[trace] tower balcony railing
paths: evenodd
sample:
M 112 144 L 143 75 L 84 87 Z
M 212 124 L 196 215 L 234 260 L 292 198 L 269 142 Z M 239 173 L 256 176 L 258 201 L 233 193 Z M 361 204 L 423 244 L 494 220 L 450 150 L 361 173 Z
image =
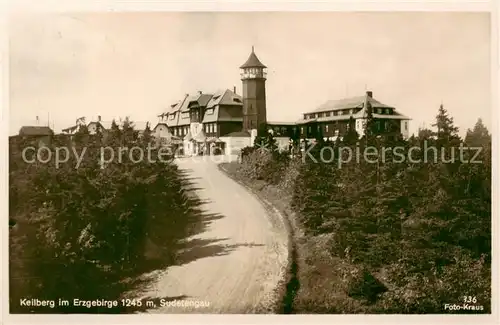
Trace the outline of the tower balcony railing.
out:
M 252 73 L 246 72 L 241 72 L 240 75 L 242 80 L 247 79 L 266 79 L 267 77 L 267 72 Z

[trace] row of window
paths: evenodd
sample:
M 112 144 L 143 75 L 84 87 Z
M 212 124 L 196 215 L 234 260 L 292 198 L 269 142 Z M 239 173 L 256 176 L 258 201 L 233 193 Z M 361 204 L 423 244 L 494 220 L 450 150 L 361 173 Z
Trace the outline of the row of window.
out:
M 323 118 L 321 117 L 337 116 L 353 114 L 355 113 L 355 109 L 346 109 L 342 110 L 338 110 L 329 112 L 324 112 L 308 114 L 305 114 L 304 118 L 306 119 Z M 393 110 L 390 108 L 375 108 L 373 113 L 380 114 L 384 114 L 389 115 L 393 114 Z
M 179 127 L 174 127 L 172 131 L 173 133 L 173 135 L 181 137 L 186 136 L 189 131 L 189 126 L 181 126 Z
M 184 137 L 189 131 L 189 126 L 179 126 L 181 127 L 176 127 L 172 128 L 172 133 L 176 136 Z M 203 124 L 203 131 L 206 133 L 216 133 L 217 131 L 217 124 L 215 123 L 206 123 L 208 124 Z
M 346 130 L 349 128 L 349 124 L 344 124 L 346 123 L 340 124 L 335 122 L 331 124 L 316 125 L 316 131 L 318 132 L 323 131 L 321 132 L 328 133 L 333 126 L 333 132 L 338 135 L 339 130 Z M 390 131 L 394 127 L 392 123 L 388 121 L 375 121 L 375 129 L 381 131 Z M 360 120 L 356 120 L 356 128 L 359 129 L 365 127 L 365 122 Z M 313 133 L 313 127 L 308 125 L 307 129 L 308 133 Z M 407 131 L 408 129 L 408 122 L 404 120 L 404 130 Z M 301 134 L 305 134 L 305 128 L 303 125 L 300 129 Z
M 335 116 L 345 115 L 352 114 L 350 115 L 354 114 L 354 109 L 347 109 L 345 110 L 339 110 L 328 112 L 324 112 L 309 114 L 305 114 L 305 119 L 311 119 L 324 117 Z
M 216 133 L 217 131 L 217 124 L 215 123 L 207 123 L 209 124 L 204 124 L 204 132 L 207 133 Z

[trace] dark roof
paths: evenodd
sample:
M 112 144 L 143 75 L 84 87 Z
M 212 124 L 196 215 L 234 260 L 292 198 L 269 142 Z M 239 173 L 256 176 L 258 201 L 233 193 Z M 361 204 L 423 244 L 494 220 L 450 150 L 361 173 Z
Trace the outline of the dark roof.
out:
M 227 135 L 229 137 L 250 137 L 250 133 L 246 131 L 240 131 L 238 132 L 233 132 Z
M 364 101 L 366 100 L 371 104 L 372 108 L 395 108 L 390 106 L 383 104 L 371 97 L 364 95 L 366 96 L 360 96 L 340 99 L 338 100 L 330 100 L 326 102 L 312 112 L 310 113 L 317 112 L 321 112 L 337 110 L 356 108 L 363 108 Z
M 208 103 L 212 97 L 212 95 L 210 94 L 203 94 L 198 98 L 198 102 L 199 106 L 204 107 L 206 107 Z
M 263 65 L 257 57 L 254 51 L 254 49 L 252 46 L 252 51 L 248 59 L 247 60 L 240 68 L 255 68 L 253 67 L 262 68 L 267 68 L 264 64 Z
M 47 136 L 52 135 L 55 133 L 49 128 L 51 127 L 43 126 L 22 126 L 19 132 L 19 135 L 24 136 Z

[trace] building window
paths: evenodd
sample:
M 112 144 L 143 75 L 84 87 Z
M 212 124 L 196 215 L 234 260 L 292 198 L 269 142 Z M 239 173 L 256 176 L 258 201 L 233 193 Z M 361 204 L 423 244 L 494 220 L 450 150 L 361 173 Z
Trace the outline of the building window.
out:
M 331 116 L 330 115 L 330 112 L 326 112 L 325 115 L 327 117 Z
M 408 129 L 408 122 L 405 121 L 404 123 L 405 127 L 405 131 L 409 130 Z
M 325 131 L 326 133 L 330 130 L 329 129 L 328 125 L 325 125 Z
M 301 127 L 300 130 L 301 134 L 304 134 L 304 127 Z
M 215 122 L 214 127 L 214 133 L 218 132 L 217 131 L 217 125 Z

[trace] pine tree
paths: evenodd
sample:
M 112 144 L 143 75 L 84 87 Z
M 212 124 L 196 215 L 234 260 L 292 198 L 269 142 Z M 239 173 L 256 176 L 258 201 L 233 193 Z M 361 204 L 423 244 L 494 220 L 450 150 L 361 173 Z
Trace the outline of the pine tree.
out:
M 347 131 L 343 138 L 343 143 L 349 146 L 353 145 L 357 142 L 359 138 L 359 134 L 357 132 L 355 128 L 355 120 L 352 115 L 349 120 L 348 127 Z
M 473 130 L 468 129 L 467 132 L 465 139 L 465 142 L 468 146 L 473 147 L 477 147 L 484 146 L 491 142 L 491 137 L 481 118 L 479 118 L 474 127 Z
M 131 145 L 135 143 L 137 139 L 138 135 L 137 133 L 138 133 L 134 128 L 134 124 L 130 119 L 129 117 L 126 117 L 123 122 L 122 125 L 122 143 L 125 144 Z
M 373 116 L 373 109 L 371 104 L 368 100 L 366 103 L 366 111 L 365 128 L 364 132 L 365 142 L 368 144 L 373 142 L 377 133 L 376 126 L 376 122 Z
M 152 140 L 152 132 L 150 128 L 150 124 L 151 123 L 147 122 L 146 126 L 142 135 L 142 142 L 146 145 L 148 145 Z
M 449 116 L 447 111 L 442 104 L 441 104 L 436 117 L 436 123 L 431 126 L 438 128 L 434 134 L 438 137 L 437 138 L 438 145 L 450 145 L 454 143 L 459 140 L 458 133 L 458 128 L 454 124 L 453 117 Z
M 115 119 L 113 119 L 107 140 L 107 143 L 111 145 L 112 146 L 120 146 L 121 142 L 121 133 L 122 133 Z

